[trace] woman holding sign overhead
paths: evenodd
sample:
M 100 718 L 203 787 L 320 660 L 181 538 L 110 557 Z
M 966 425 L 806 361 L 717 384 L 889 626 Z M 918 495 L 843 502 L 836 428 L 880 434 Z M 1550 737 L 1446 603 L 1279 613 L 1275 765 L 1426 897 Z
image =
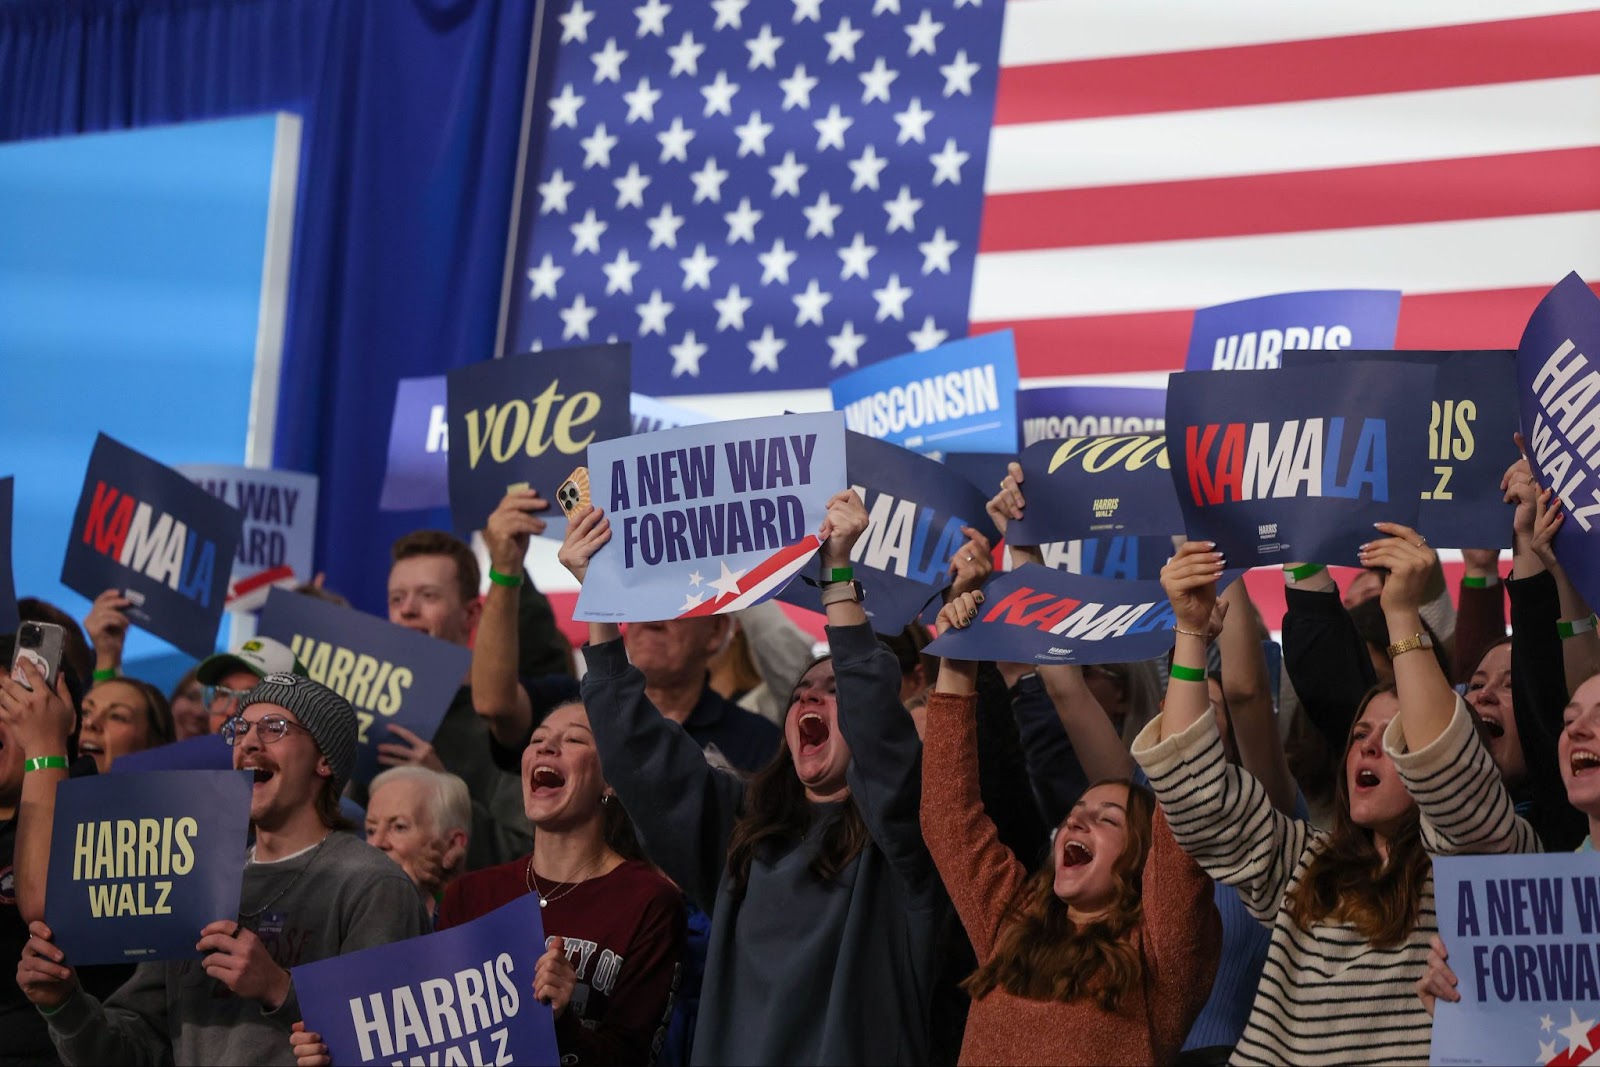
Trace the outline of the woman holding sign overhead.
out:
M 1380 600 L 1391 634 L 1410 634 L 1390 647 L 1396 684 L 1369 692 L 1352 725 L 1336 787 L 1333 829 L 1321 832 L 1276 810 L 1254 777 L 1226 761 L 1205 684 L 1206 629 L 1224 562 L 1209 543 L 1186 542 L 1161 575 L 1177 618 L 1172 677 L 1164 710 L 1133 746 L 1180 844 L 1214 877 L 1237 887 L 1249 910 L 1274 929 L 1264 976 L 1233 1063 L 1426 1063 L 1432 1025 L 1412 991 L 1436 927 L 1430 859 L 1436 855 L 1535 851 L 1538 839 L 1518 816 L 1464 702 L 1452 691 L 1438 661 L 1429 653 L 1418 607 L 1435 556 L 1421 536 L 1407 527 L 1382 522 L 1380 538 L 1362 547 L 1361 564 L 1390 570 Z
M 710 941 L 693 1060 L 697 1063 L 925 1063 L 928 1007 L 943 896 L 919 828 L 920 749 L 912 719 L 899 704 L 899 663 L 875 638 L 859 601 L 859 586 L 838 574 L 824 590 L 831 656 L 810 666 L 788 699 L 783 748 L 770 764 L 748 781 L 712 766 L 688 734 L 649 703 L 642 674 L 628 663 L 616 625 L 592 623 L 583 690 L 606 774 L 640 826 L 649 854 L 711 917 Z M 820 532 L 824 573 L 844 570 L 869 519 L 859 496 L 845 491 L 832 497 Z M 572 521 L 559 558 L 582 581 L 590 559 L 612 536 L 607 518 L 591 507 Z

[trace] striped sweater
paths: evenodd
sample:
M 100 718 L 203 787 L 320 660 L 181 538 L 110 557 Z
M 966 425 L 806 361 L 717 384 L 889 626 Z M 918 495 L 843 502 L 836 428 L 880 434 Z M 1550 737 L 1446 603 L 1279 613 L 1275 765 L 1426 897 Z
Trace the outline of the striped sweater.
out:
M 1408 939 L 1395 948 L 1375 949 L 1350 926 L 1325 921 L 1304 932 L 1280 906 L 1326 841 L 1326 834 L 1275 810 L 1260 782 L 1225 759 L 1212 712 L 1182 733 L 1160 741 L 1161 719 L 1154 720 L 1136 740 L 1132 753 L 1146 771 L 1177 840 L 1215 879 L 1236 886 L 1250 911 L 1273 928 L 1268 957 L 1251 1015 L 1231 1062 L 1238 1064 L 1428 1063 L 1431 1022 L 1413 989 L 1425 966 L 1429 939 L 1437 928 L 1431 874 L 1425 886 L 1417 925 Z M 1422 750 L 1407 752 L 1401 721 L 1393 720 L 1383 743 L 1419 806 L 1422 841 L 1431 855 L 1534 852 L 1539 846 L 1533 830 L 1516 815 L 1493 762 L 1478 739 L 1466 707 L 1458 698 L 1455 714 L 1440 738 Z

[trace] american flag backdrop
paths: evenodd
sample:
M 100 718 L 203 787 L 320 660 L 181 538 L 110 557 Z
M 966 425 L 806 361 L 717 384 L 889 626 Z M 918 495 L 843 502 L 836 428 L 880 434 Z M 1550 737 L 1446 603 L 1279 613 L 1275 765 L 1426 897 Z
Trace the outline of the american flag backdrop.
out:
M 591 339 L 636 338 L 637 387 L 722 417 L 826 408 L 829 377 L 949 334 L 1013 328 L 1025 378 L 1092 375 L 1148 385 L 1181 366 L 1194 308 L 1276 292 L 1360 287 L 1402 290 L 1398 346 L 1420 348 L 1513 347 L 1538 297 L 1570 269 L 1600 279 L 1600 9 L 1550 0 L 1284 2 L 1233 0 L 1197 5 L 1174 0 L 754 0 L 594 3 L 554 0 L 561 43 L 547 97 L 538 102 L 519 225 L 507 336 L 511 349 L 581 342 L 565 332 L 586 316 Z M 669 189 L 674 213 L 689 216 L 653 273 L 608 265 L 622 249 L 643 260 L 654 232 L 645 221 Z M 728 176 L 719 202 L 693 204 L 695 172 L 712 156 Z M 829 237 L 801 246 L 822 192 L 840 211 Z M 779 235 L 796 258 L 783 292 L 761 259 Z M 540 188 L 559 169 L 574 186 L 565 212 L 545 210 Z M 875 189 L 857 188 L 855 161 L 869 146 L 888 162 Z M 673 307 L 663 332 L 639 336 L 653 291 Z M 682 159 L 663 160 L 675 115 L 694 131 Z M 930 159 L 950 142 L 965 156 L 958 186 Z M 707 285 L 684 288 L 700 243 L 717 263 Z M 940 229 L 953 248 L 948 271 L 922 272 Z M 817 81 L 806 107 L 783 86 L 800 64 Z M 904 111 L 931 111 L 922 141 L 902 140 Z M 746 197 L 761 215 L 748 242 L 733 219 Z M 646 178 L 645 207 L 617 206 L 627 182 Z M 801 193 L 774 192 L 791 150 Z M 600 252 L 574 251 L 583 233 L 592 206 Z M 739 151 L 769 122 L 765 156 Z M 687 32 L 701 52 L 691 73 L 680 48 Z M 584 39 L 566 39 L 574 11 L 588 19 Z M 609 165 L 583 164 L 614 136 Z M 605 292 L 624 273 L 632 293 Z M 827 133 L 847 120 L 838 149 Z M 851 55 L 837 43 L 861 31 Z M 658 90 L 652 120 L 641 102 Z

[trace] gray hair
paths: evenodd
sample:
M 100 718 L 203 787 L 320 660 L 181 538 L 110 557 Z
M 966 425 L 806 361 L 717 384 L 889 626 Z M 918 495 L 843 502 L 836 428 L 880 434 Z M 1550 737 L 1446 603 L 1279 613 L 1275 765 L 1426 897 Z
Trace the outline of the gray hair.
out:
M 471 800 L 467 784 L 456 775 L 414 765 L 403 765 L 390 768 L 379 774 L 371 781 L 368 792 L 369 800 L 386 784 L 415 781 L 423 786 L 424 805 L 434 833 L 441 836 L 458 829 L 470 833 L 471 821 Z

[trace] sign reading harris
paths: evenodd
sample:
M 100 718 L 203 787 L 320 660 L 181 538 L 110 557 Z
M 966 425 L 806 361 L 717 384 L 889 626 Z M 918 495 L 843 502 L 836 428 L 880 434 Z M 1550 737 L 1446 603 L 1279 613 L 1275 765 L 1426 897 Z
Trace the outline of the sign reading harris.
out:
M 869 515 L 869 524 L 852 551 L 852 566 L 866 593 L 862 606 L 877 633 L 898 633 L 916 617 L 925 604 L 949 583 L 949 561 L 967 540 L 962 527 L 974 527 L 995 543 L 999 535 L 985 511 L 985 496 L 965 479 L 952 478 L 943 464 L 900 447 L 852 432 L 846 438 L 848 484 L 860 495 Z M 819 588 L 797 581 L 786 588 L 780 598 L 797 606 L 822 611 Z
M 1434 860 L 1435 893 L 1439 930 L 1458 980 L 1459 1002 L 1436 1002 L 1430 1061 L 1434 1064 L 1467 1065 L 1529 1062 L 1566 1065 L 1589 1062 L 1600 1041 L 1600 877 L 1592 854 L 1443 857 Z
M 1277 294 L 1196 310 L 1185 366 L 1186 371 L 1277 369 L 1283 351 L 1302 349 L 1391 349 L 1394 344 L 1402 293 L 1390 290 L 1344 290 Z
M 1516 359 L 1522 426 L 1533 471 L 1540 484 L 1554 489 L 1564 504 L 1566 517 L 1554 540 L 1555 552 L 1578 590 L 1590 604 L 1600 603 L 1600 487 L 1600 369 L 1594 361 L 1600 354 L 1600 300 L 1575 272 L 1563 279 L 1541 300 L 1525 329 Z
M 1508 350 L 1475 351 L 1314 351 L 1285 353 L 1284 367 L 1364 361 L 1418 363 L 1436 367 L 1436 394 L 1433 399 L 1418 527 L 1434 546 L 1452 548 L 1505 548 L 1511 546 L 1510 511 L 1499 488 L 1502 473 L 1519 457 L 1512 436 L 1518 429 L 1515 354 Z
M 20 622 L 15 592 L 12 558 L 14 479 L 9 476 L 0 479 L 0 633 L 13 633 L 18 629 Z
M 259 619 L 258 632 L 288 645 L 313 679 L 338 692 L 353 705 L 359 724 L 357 759 L 352 780 L 366 783 L 379 771 L 376 745 L 393 740 L 386 727 L 392 723 L 409 729 L 425 739 L 433 738 L 470 665 L 471 649 L 450 644 L 362 612 L 276 588 L 269 595 Z
M 1020 447 L 1026 448 L 1042 440 L 1134 434 L 1160 434 L 1164 431 L 1165 389 L 1149 388 L 1081 385 L 1022 388 L 1016 394 L 1017 417 L 1021 434 Z
M 252 784 L 250 772 L 227 770 L 182 770 L 96 776 L 68 780 L 58 786 L 52 833 L 45 920 L 73 966 L 200 958 L 195 945 L 205 924 L 237 916 L 244 868 Z
M 529 893 L 471 922 L 450 929 L 294 967 L 291 974 L 307 1029 L 320 1034 L 335 1064 L 385 1065 L 394 1063 L 559 1065 L 552 1012 L 531 993 L 535 966 L 546 945 L 536 897 Z M 597 966 L 619 968 L 623 961 L 615 959 Z
M 1002 331 L 951 342 L 933 349 L 884 360 L 834 380 L 831 387 L 834 409 L 844 412 L 848 429 L 925 454 L 956 450 L 968 452 L 1011 452 L 1017 444 L 1015 396 L 1019 380 L 1012 332 Z
M 401 379 L 398 384 L 390 434 L 385 474 L 379 506 L 383 511 L 400 511 L 442 507 L 449 505 L 448 428 L 445 375 Z
M 1381 520 L 1416 526 L 1427 452 L 1427 431 L 1436 370 L 1425 365 L 1360 363 L 1342 367 L 1337 375 L 1319 367 L 1218 375 L 1207 372 L 1174 373 L 1169 380 L 1167 418 L 1174 482 L 1190 539 L 1215 541 L 1230 566 L 1278 565 L 1290 561 L 1354 563 L 1360 545 L 1374 538 L 1373 523 Z
M 589 446 L 592 500 L 609 518 L 612 539 L 593 556 L 573 616 L 580 621 L 652 621 L 714 614 L 749 607 L 773 597 L 820 548 L 816 533 L 825 517 L 827 500 L 847 486 L 843 417 L 831 412 L 712 423 L 605 441 Z
M 454 524 L 462 533 L 480 528 L 511 487 L 525 482 L 552 499 L 556 489 L 585 458 L 585 450 L 593 443 L 626 436 L 632 431 L 629 407 L 630 349 L 628 345 L 598 345 L 509 356 L 453 370 L 448 375 L 449 436 L 455 445 L 449 452 L 449 495 Z M 546 514 L 546 537 L 563 538 L 567 524 L 558 508 Z
M 130 620 L 199 659 L 214 651 L 216 635 L 228 589 L 230 568 L 240 541 L 243 515 L 176 472 L 100 433 L 94 446 L 68 543 L 61 582 L 91 600 L 109 588 L 122 589 L 133 604 L 126 610 Z
M 1008 524 L 1008 536 L 1019 544 L 1039 544 L 1104 536 L 1170 535 L 1183 531 L 1183 516 L 1173 489 L 1166 437 L 1159 434 L 1096 437 L 1040 442 L 1025 449 L 1020 457 L 1027 503 L 1023 519 Z
M 245 517 L 238 552 L 233 561 L 227 606 L 230 611 L 258 610 L 271 584 L 310 580 L 313 574 L 313 557 L 318 487 L 318 477 L 309 474 L 233 466 L 183 465 L 176 469 L 216 497 L 236 507 Z

